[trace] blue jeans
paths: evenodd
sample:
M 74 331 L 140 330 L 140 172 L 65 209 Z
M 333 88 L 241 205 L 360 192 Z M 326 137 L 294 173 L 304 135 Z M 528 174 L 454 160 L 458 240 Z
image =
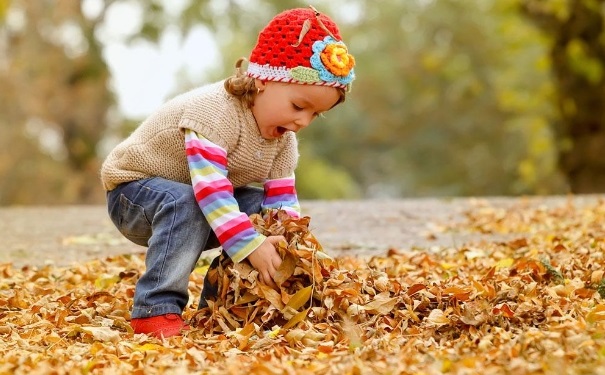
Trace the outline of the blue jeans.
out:
M 109 216 L 120 232 L 129 240 L 139 245 L 148 247 L 146 258 L 146 270 L 136 285 L 132 318 L 142 318 L 172 313 L 181 314 L 188 302 L 188 284 L 189 278 L 203 250 L 212 249 L 221 245 L 198 205 L 191 185 L 176 182 L 156 177 L 121 184 L 107 194 Z M 260 212 L 264 194 L 263 189 L 252 187 L 234 188 L 234 196 L 238 203 L 241 211 L 249 215 Z

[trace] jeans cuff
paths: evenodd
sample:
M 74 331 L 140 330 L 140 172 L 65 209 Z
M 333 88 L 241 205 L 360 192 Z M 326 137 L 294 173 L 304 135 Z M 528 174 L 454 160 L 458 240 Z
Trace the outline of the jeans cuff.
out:
M 182 310 L 178 306 L 174 305 L 156 305 L 154 306 L 138 306 L 133 307 L 132 311 L 131 318 L 145 318 L 162 315 L 171 314 L 175 314 L 182 315 Z

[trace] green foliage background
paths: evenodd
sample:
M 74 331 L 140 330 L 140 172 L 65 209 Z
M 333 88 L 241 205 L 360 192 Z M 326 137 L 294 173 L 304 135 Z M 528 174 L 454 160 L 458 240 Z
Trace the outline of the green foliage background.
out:
M 561 168 L 561 155 L 570 150 L 575 138 L 568 130 L 575 125 L 561 110 L 561 76 L 552 59 L 556 38 L 578 10 L 589 9 L 592 17 L 602 22 L 590 32 L 597 34 L 596 51 L 605 45 L 605 2 L 600 0 L 441 0 L 437 1 L 361 0 L 313 1 L 313 5 L 339 22 L 343 37 L 357 60 L 357 79 L 346 101 L 300 135 L 301 158 L 296 185 L 303 199 L 542 194 L 569 193 L 574 175 Z M 246 1 L 184 0 L 176 7 L 173 2 L 156 0 L 101 1 L 0 0 L 0 49 L 3 54 L 0 63 L 0 204 L 39 204 L 98 203 L 104 200 L 96 172 L 109 147 L 130 132 L 142 119 L 130 119 L 117 112 L 114 94 L 111 90 L 111 76 L 103 51 L 106 43 L 98 35 L 109 9 L 119 3 L 142 9 L 140 27 L 123 38 L 131 44 L 142 40 L 157 44 L 165 29 L 177 27 L 184 35 L 201 24 L 212 31 L 221 50 L 221 67 L 200 77 L 181 76 L 173 94 L 228 76 L 237 58 L 248 55 L 262 26 L 275 14 L 284 9 L 309 5 L 305 2 L 268 0 Z M 582 75 L 592 86 L 602 85 L 605 54 L 599 55 L 579 36 L 565 44 L 573 74 Z M 67 26 L 80 31 L 80 45 L 50 37 Z M 92 16 L 81 11 L 84 2 L 92 2 L 99 11 Z M 567 105 L 573 105 L 576 93 L 567 91 Z M 545 27 L 543 20 L 553 18 L 562 22 Z M 605 115 L 597 122 L 599 135 L 605 126 Z M 592 191 L 605 191 L 605 183 L 591 186 Z M 590 112 L 590 107 L 578 107 L 577 111 Z M 581 85 L 573 90 L 585 91 Z

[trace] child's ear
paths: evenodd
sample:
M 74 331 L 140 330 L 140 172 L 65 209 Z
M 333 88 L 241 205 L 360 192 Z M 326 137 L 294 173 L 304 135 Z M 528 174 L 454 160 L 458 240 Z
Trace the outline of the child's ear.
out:
M 266 87 L 266 81 L 261 80 L 259 79 L 255 79 L 255 87 L 260 91 L 264 90 Z

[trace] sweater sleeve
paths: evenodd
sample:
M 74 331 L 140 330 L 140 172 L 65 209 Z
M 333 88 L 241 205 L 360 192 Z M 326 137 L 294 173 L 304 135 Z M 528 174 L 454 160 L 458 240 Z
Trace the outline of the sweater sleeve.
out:
M 300 207 L 295 188 L 295 179 L 294 174 L 290 177 L 277 179 L 265 180 L 264 185 L 265 197 L 261 205 L 263 213 L 271 209 L 281 209 L 285 211 L 290 215 L 297 218 L 300 217 Z
M 185 144 L 187 157 L 193 188 L 197 202 L 208 222 L 214 231 L 225 252 L 236 263 L 241 261 L 254 251 L 265 240 L 264 236 L 255 231 L 247 215 L 239 210 L 239 206 L 233 195 L 233 186 L 227 178 L 227 154 L 225 150 L 192 130 L 185 129 Z

